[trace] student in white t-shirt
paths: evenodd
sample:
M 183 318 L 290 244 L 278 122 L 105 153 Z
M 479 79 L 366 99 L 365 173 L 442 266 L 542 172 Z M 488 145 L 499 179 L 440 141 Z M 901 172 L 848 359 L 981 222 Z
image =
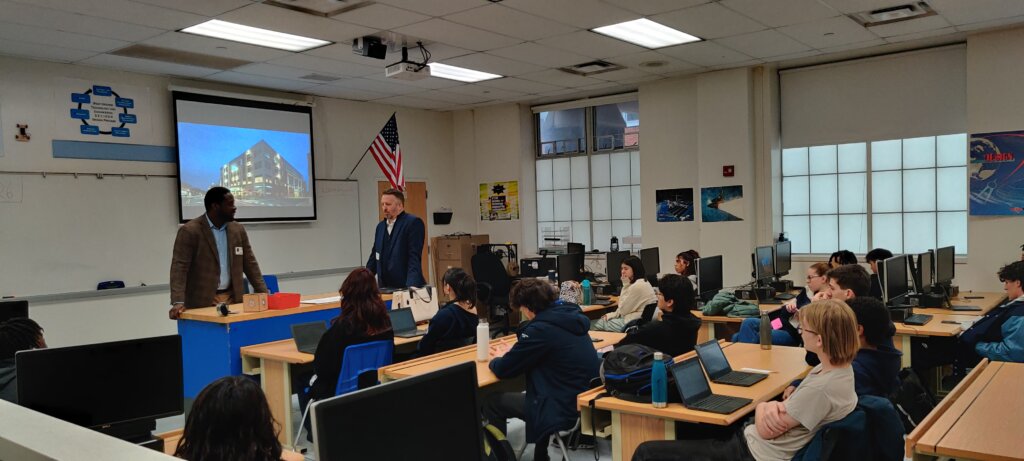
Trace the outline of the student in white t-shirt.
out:
M 728 438 L 716 439 L 645 442 L 639 446 L 633 456 L 633 461 L 715 460 L 764 461 L 788 461 L 809 442 L 823 425 L 842 419 L 855 409 L 857 403 L 852 362 L 858 349 L 857 322 L 853 312 L 844 302 L 834 300 L 812 302 L 799 311 L 804 348 L 817 355 L 821 361 L 785 400 L 764 402 L 757 405 L 753 421 L 738 429 Z

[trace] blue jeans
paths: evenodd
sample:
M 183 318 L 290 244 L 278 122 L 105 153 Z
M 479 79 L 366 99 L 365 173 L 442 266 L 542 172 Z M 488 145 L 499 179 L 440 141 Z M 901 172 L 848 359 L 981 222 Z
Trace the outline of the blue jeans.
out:
M 760 328 L 761 318 L 747 318 L 742 321 L 739 331 L 732 338 L 732 342 L 760 344 Z M 798 346 L 797 341 L 785 330 L 773 330 L 771 332 L 772 339 L 771 341 L 773 345 L 788 346 Z

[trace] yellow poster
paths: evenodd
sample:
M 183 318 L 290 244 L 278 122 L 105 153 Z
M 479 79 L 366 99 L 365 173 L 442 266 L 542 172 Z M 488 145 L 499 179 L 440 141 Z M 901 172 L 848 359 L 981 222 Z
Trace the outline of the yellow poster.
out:
M 519 204 L 518 181 L 507 181 L 503 182 L 480 183 L 480 217 L 482 221 L 490 221 L 519 219 Z

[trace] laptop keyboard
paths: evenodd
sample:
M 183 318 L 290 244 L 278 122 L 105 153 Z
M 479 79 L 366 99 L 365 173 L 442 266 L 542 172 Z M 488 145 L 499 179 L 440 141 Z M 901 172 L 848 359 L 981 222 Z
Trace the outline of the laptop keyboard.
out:
M 724 414 L 729 414 L 750 403 L 750 399 L 713 394 L 695 403 L 695 408 L 701 410 Z
M 750 386 L 766 378 L 766 375 L 759 373 L 752 373 L 734 371 L 714 380 L 717 383 L 744 386 Z
M 932 315 L 924 314 L 913 314 L 913 315 L 906 317 L 903 322 L 904 324 L 921 326 L 927 324 L 933 317 Z

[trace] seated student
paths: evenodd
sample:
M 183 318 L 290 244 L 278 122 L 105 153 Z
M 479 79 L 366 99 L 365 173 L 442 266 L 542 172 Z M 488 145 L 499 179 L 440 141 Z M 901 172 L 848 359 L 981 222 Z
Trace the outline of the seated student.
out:
M 526 442 L 535 444 L 534 460 L 548 460 L 547 449 L 550 434 L 573 427 L 579 415 L 576 409 L 576 396 L 589 388 L 590 381 L 599 375 L 599 361 L 588 333 L 589 321 L 577 305 L 559 301 L 556 292 L 547 282 L 534 279 L 524 279 L 513 285 L 509 295 L 510 306 L 519 309 L 528 322 L 517 330 L 517 341 L 510 349 L 507 343 L 492 347 L 490 369 L 501 380 L 526 374 L 526 392 L 496 393 L 484 402 L 483 415 L 489 422 L 505 432 L 507 418 L 514 417 L 526 421 Z
M 674 357 L 693 350 L 701 323 L 690 311 L 695 308 L 696 303 L 693 286 L 688 279 L 676 274 L 668 274 L 659 279 L 658 307 L 663 313 L 661 320 L 647 323 L 634 332 L 627 334 L 618 344 L 642 344 Z
M 0 399 L 13 403 L 17 403 L 17 385 L 15 359 L 16 352 L 46 347 L 43 330 L 35 321 L 28 318 L 13 318 L 0 323 Z
M 780 329 L 772 329 L 772 344 L 787 346 L 800 346 L 800 336 L 797 330 L 798 322 L 794 314 L 802 307 L 810 303 L 813 296 L 827 287 L 827 278 L 826 274 L 829 269 L 828 264 L 819 262 L 810 266 L 807 270 L 806 280 L 807 284 L 796 297 L 786 302 L 779 312 L 779 319 L 782 325 Z M 732 342 L 739 342 L 756 344 L 760 342 L 760 318 L 754 318 L 744 319 L 737 334 L 733 335 Z
M 620 267 L 620 274 L 623 285 L 617 302 L 618 306 L 616 310 L 603 316 L 591 324 L 591 330 L 621 332 L 627 323 L 641 317 L 645 306 L 657 302 L 657 298 L 653 288 L 646 278 L 646 274 L 640 258 L 631 255 L 625 258 Z
M 1003 266 L 998 273 L 999 279 L 1003 283 L 1009 302 L 992 310 L 960 335 L 957 365 L 956 369 L 963 371 L 974 366 L 982 358 L 987 358 L 991 361 L 1024 362 L 1024 286 L 1024 261 L 1018 261 Z
M 867 272 L 862 266 L 855 264 L 847 264 L 829 270 L 827 274 L 828 286 L 811 298 L 816 301 L 830 299 L 841 301 L 846 301 L 859 296 L 866 296 L 870 288 L 870 278 Z M 806 362 L 811 366 L 818 365 L 817 356 L 808 352 L 805 357 Z
M 638 447 L 633 456 L 633 461 L 714 460 L 753 460 L 762 461 L 789 460 L 812 439 L 821 426 L 844 418 L 856 407 L 858 399 L 854 389 L 854 373 L 851 364 L 857 349 L 856 319 L 851 309 L 842 302 L 828 300 L 813 302 L 800 310 L 804 348 L 820 358 L 820 364 L 814 367 L 786 400 L 759 403 L 756 407 L 753 424 L 739 425 L 729 438 L 646 442 Z
M 439 310 L 430 321 L 427 332 L 420 340 L 417 347 L 417 355 L 422 356 L 444 351 L 467 345 L 476 337 L 476 328 L 479 323 L 477 308 L 478 303 L 477 294 L 477 285 L 473 277 L 460 268 L 449 268 L 443 276 L 443 290 L 445 294 L 451 301 Z
M 290 452 L 284 452 L 278 439 L 274 420 L 265 396 L 259 386 L 252 379 L 242 376 L 229 376 L 218 379 L 206 386 L 198 395 L 193 403 L 174 454 L 177 457 L 190 461 L 220 461 L 224 460 L 253 461 L 300 461 L 304 459 L 301 454 Z
M 694 286 L 697 282 L 695 260 L 700 258 L 699 253 L 695 250 L 691 249 L 680 253 L 676 257 L 674 269 L 677 274 L 687 277 Z
M 871 287 L 869 295 L 876 298 L 881 299 L 883 295 L 881 283 L 878 274 L 878 263 L 894 256 L 891 251 L 881 248 L 876 248 L 866 253 L 866 259 L 871 269 Z
M 840 250 L 831 254 L 829 261 L 829 264 L 833 269 L 842 265 L 857 264 L 859 263 L 854 253 L 848 250 Z

